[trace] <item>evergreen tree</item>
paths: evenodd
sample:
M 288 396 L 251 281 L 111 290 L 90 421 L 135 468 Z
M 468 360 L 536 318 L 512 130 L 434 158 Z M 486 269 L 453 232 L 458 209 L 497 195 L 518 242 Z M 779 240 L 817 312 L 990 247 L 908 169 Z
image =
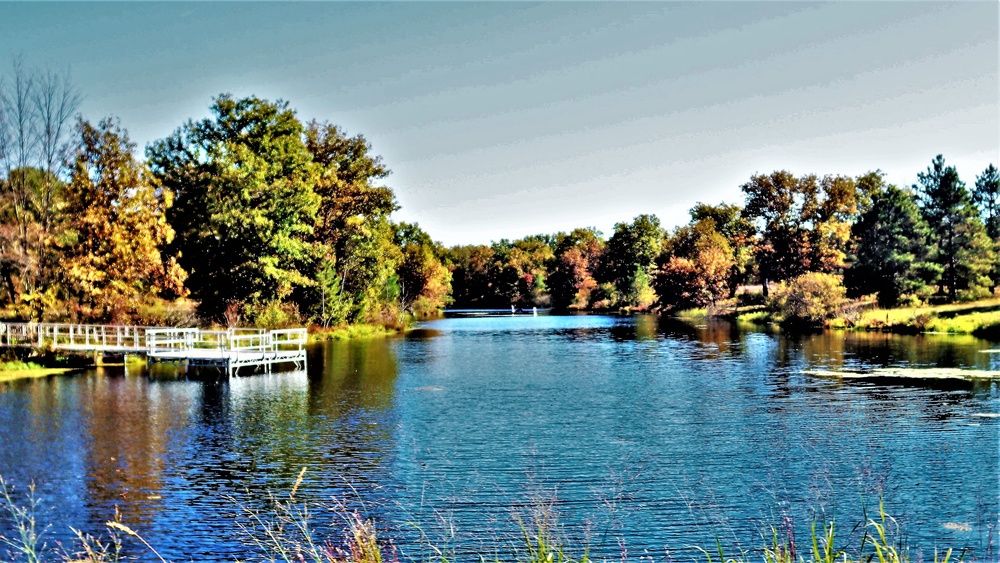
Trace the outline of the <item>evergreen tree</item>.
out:
M 918 294 L 939 276 L 942 267 L 929 261 L 933 254 L 933 248 L 928 245 L 929 229 L 921 216 L 912 194 L 894 186 L 888 186 L 882 191 L 873 195 L 869 208 L 852 227 L 852 235 L 856 242 L 855 261 L 845 272 L 844 283 L 851 298 L 869 294 L 877 294 L 879 305 L 883 307 L 896 306 L 902 296 Z
M 942 266 L 941 291 L 946 292 L 947 300 L 974 299 L 987 295 L 992 285 L 989 274 L 993 269 L 995 252 L 970 195 L 953 166 L 946 166 L 942 155 L 938 155 L 926 172 L 918 174 L 918 184 L 914 186 L 918 194 L 921 213 L 930 228 L 930 240 L 938 249 L 935 261 Z
M 994 165 L 990 164 L 977 179 L 975 186 L 972 192 L 972 196 L 979 209 L 988 234 L 992 240 L 996 241 L 1000 240 L 1000 173 Z

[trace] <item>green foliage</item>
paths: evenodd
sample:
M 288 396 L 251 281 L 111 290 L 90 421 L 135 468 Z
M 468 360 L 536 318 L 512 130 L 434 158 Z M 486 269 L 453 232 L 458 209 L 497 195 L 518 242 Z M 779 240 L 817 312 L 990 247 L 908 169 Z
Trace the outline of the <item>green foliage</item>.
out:
M 651 294 L 650 278 L 655 266 L 655 260 L 661 251 L 664 234 L 658 218 L 654 215 L 639 215 L 630 223 L 616 223 L 614 233 L 607 243 L 597 278 L 600 283 L 611 283 L 615 288 L 619 301 L 612 304 L 625 307 L 644 306 L 652 303 L 651 296 L 655 301 L 655 295 Z M 644 305 L 640 300 L 647 301 Z
M 940 274 L 941 266 L 929 261 L 934 250 L 927 243 L 929 229 L 922 218 L 911 194 L 894 186 L 889 186 L 873 195 L 869 208 L 852 228 L 852 234 L 856 241 L 855 260 L 845 273 L 845 284 L 849 295 L 853 297 L 874 293 L 878 294 L 878 304 L 883 307 L 893 307 L 905 296 L 913 296 L 923 293 L 927 285 L 934 282 Z
M 949 301 L 974 299 L 991 293 L 992 283 L 989 276 L 995 269 L 996 253 L 976 210 L 969 193 L 954 167 L 945 165 L 944 156 L 938 155 L 925 173 L 918 174 L 918 184 L 913 187 L 917 191 L 922 215 L 931 229 L 931 241 L 937 246 L 938 252 L 934 260 L 943 267 L 940 281 Z
M 842 303 L 845 295 L 845 290 L 839 277 L 827 273 L 809 272 L 787 282 L 777 284 L 770 297 L 769 307 L 779 315 L 787 323 L 799 323 L 815 325 L 821 324 L 827 319 L 834 317 Z
M 991 164 L 976 178 L 976 183 L 971 195 L 980 212 L 988 234 L 992 240 L 997 241 L 1000 237 L 1000 173 L 995 165 Z
M 353 307 L 353 303 L 348 295 L 343 292 L 343 285 L 332 262 L 324 261 L 317 275 L 317 286 L 320 296 L 318 311 L 314 311 L 314 319 L 323 327 L 335 326 L 345 324 Z
M 303 320 L 299 312 L 297 304 L 274 300 L 269 302 L 245 304 L 244 309 L 244 318 L 251 323 L 254 327 L 266 329 L 276 329 L 296 327 L 302 325 Z
M 294 289 L 311 284 L 307 268 L 315 253 L 306 237 L 311 234 L 320 201 L 313 188 L 319 174 L 302 139 L 303 127 L 287 104 L 251 97 L 237 100 L 226 94 L 218 96 L 211 108 L 213 117 L 184 125 L 171 136 L 156 142 L 147 150 L 152 169 L 165 188 L 176 193 L 176 204 L 169 218 L 178 234 L 173 253 L 190 273 L 189 286 L 205 317 L 219 318 L 227 301 L 264 302 L 286 299 Z

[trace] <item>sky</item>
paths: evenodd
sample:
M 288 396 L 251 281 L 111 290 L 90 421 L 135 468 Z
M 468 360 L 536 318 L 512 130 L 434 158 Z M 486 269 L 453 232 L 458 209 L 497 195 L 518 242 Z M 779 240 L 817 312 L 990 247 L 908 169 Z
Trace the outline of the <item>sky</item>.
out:
M 614 224 L 644 213 L 656 214 L 667 228 L 686 223 L 694 203 L 742 202 L 740 186 L 754 174 L 783 169 L 799 174 L 858 174 L 881 168 L 890 183 L 907 186 L 941 153 L 970 186 L 989 163 L 1000 164 L 1000 3 L 990 2 L 657 2 L 145 3 L 0 3 L 0 77 L 11 71 L 2 59 L 22 56 L 28 67 L 67 70 L 84 97 L 79 111 L 90 120 L 116 115 L 140 148 L 169 134 L 189 119 L 206 117 L 213 98 L 223 92 L 287 100 L 302 120 L 327 120 L 364 135 L 393 172 L 386 183 L 395 190 L 401 209 L 393 217 L 415 223 L 446 245 L 473 244 L 593 226 L 610 236 Z

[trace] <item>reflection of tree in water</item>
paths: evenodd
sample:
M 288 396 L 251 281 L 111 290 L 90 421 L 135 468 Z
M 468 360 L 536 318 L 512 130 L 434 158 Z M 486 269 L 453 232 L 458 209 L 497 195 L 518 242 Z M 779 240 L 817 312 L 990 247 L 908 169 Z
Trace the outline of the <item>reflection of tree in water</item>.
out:
M 114 376 L 100 369 L 95 373 L 87 375 L 87 384 L 80 386 L 79 400 L 86 417 L 85 427 L 90 437 L 87 459 L 86 480 L 89 502 L 97 519 L 112 519 L 115 507 L 120 508 L 125 523 L 141 527 L 152 522 L 160 509 L 159 497 L 162 489 L 170 433 L 186 422 L 189 403 L 177 397 L 162 402 L 150 398 L 157 394 L 156 383 L 143 378 Z

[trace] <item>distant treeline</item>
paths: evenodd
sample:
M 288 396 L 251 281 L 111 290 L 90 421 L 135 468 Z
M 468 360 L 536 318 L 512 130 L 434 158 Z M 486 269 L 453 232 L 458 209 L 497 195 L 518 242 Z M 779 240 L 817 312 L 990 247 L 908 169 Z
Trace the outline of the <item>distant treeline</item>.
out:
M 593 228 L 485 245 L 450 248 L 446 261 L 453 274 L 453 298 L 457 307 L 503 306 L 509 303 L 548 305 L 560 309 L 681 309 L 707 306 L 732 297 L 745 284 L 761 284 L 765 298 L 776 283 L 783 292 L 790 287 L 851 297 L 874 295 L 882 307 L 937 299 L 943 301 L 972 300 L 991 295 L 1000 278 L 997 249 L 1000 242 L 1000 175 L 992 164 L 978 176 L 971 191 L 939 154 L 909 189 L 887 184 L 880 170 L 860 176 L 795 176 L 786 171 L 755 175 L 741 186 L 744 204 L 698 204 L 690 211 L 691 223 L 666 232 L 655 215 L 643 215 L 617 225 L 607 240 Z
M 409 316 L 431 315 L 445 307 L 551 306 L 560 309 L 665 310 L 706 306 L 734 296 L 741 285 L 760 283 L 766 296 L 775 287 L 814 287 L 851 296 L 877 295 L 879 303 L 974 299 L 990 294 L 1000 278 L 997 249 L 1000 238 L 1000 176 L 991 164 L 969 189 L 939 155 L 910 188 L 887 185 L 879 170 L 860 176 L 795 176 L 785 171 L 753 176 L 742 187 L 744 204 L 696 205 L 690 223 L 667 232 L 653 214 L 617 224 L 609 238 L 592 228 L 478 246 L 442 247 L 416 225 L 392 222 L 391 215 L 398 208 L 393 191 L 383 183 L 391 172 L 361 134 L 350 136 L 334 124 L 314 120 L 303 123 L 286 102 L 221 95 L 211 104 L 211 118 L 183 123 L 173 134 L 150 145 L 141 159 L 118 121 L 109 117 L 94 123 L 76 116 L 80 97 L 64 75 L 30 70 L 18 64 L 0 87 L 0 301 L 9 319 L 189 324 L 204 323 L 276 325 L 306 323 L 328 326 L 359 322 L 399 325 Z

